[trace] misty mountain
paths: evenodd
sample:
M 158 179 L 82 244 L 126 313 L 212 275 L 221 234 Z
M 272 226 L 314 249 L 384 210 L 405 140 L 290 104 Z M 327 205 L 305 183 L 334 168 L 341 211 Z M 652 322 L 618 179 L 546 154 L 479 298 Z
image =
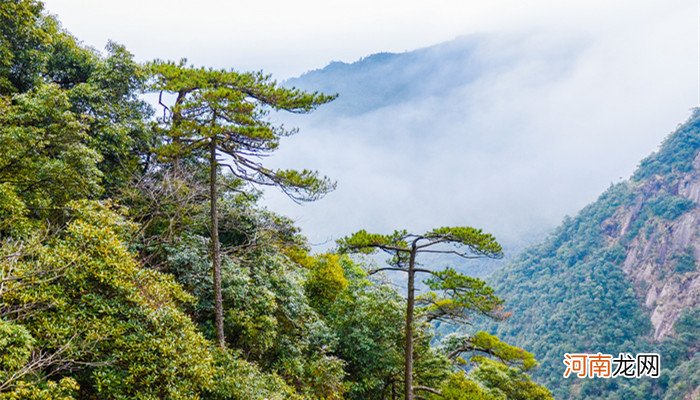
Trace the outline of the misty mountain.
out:
M 289 80 L 288 84 L 310 90 L 340 94 L 339 98 L 328 106 L 323 112 L 343 116 L 354 116 L 397 104 L 411 102 L 421 98 L 433 96 L 448 97 L 452 91 L 476 80 L 487 66 L 488 62 L 475 54 L 480 41 L 479 37 L 467 37 L 457 40 L 405 53 L 381 53 L 370 55 L 354 63 L 332 62 L 324 68 L 308 72 L 301 77 Z
M 663 136 L 683 114 L 677 92 L 672 96 L 661 87 L 641 93 L 619 91 L 619 76 L 599 74 L 599 69 L 611 70 L 609 49 L 584 37 L 562 37 L 533 33 L 514 35 L 487 34 L 465 37 L 410 52 L 373 54 L 353 62 L 334 62 L 284 83 L 288 86 L 340 95 L 336 100 L 306 116 L 272 116 L 300 129 L 300 134 L 287 138 L 270 162 L 276 167 L 305 167 L 319 170 L 338 182 L 338 189 L 320 201 L 299 207 L 274 190 L 265 194 L 268 206 L 294 218 L 314 244 L 325 245 L 360 228 L 383 233 L 399 229 L 422 231 L 445 225 L 471 225 L 495 234 L 514 255 L 523 246 L 537 242 L 566 215 L 577 211 L 619 177 L 629 175 L 639 159 L 653 151 Z M 643 112 L 653 100 L 656 112 Z M 621 120 L 627 120 L 628 129 L 621 129 Z
M 516 261 L 493 276 L 494 286 L 514 315 L 507 321 L 494 328 L 502 338 L 531 350 L 542 363 L 537 378 L 544 383 L 561 399 L 698 399 L 700 395 L 700 245 L 700 110 L 696 110 L 691 118 L 665 139 L 659 151 L 644 159 L 630 179 L 613 185 L 594 202 L 585 207 L 574 218 L 567 218 L 543 244 L 528 249 Z M 661 354 L 662 376 L 658 379 L 563 379 L 563 354 L 582 353 L 657 352 Z

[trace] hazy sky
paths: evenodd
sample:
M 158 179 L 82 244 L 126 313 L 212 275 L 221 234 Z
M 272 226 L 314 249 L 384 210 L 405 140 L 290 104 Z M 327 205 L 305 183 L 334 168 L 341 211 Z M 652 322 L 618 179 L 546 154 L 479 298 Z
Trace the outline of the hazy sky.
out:
M 594 199 L 612 182 L 628 176 L 641 158 L 650 153 L 700 102 L 700 3 L 695 0 L 594 0 L 366 1 L 173 1 L 124 0 L 116 2 L 45 0 L 47 10 L 58 15 L 66 28 L 87 44 L 101 49 L 109 38 L 126 45 L 139 60 L 188 58 L 193 64 L 249 70 L 263 69 L 281 80 L 321 67 L 334 60 L 350 62 L 379 51 L 404 52 L 477 32 L 499 38 L 480 51 L 485 60 L 509 53 L 515 60 L 505 69 L 490 71 L 474 83 L 454 91 L 452 97 L 416 101 L 327 124 L 301 120 L 302 134 L 284 143 L 277 161 L 316 168 L 338 180 L 339 190 L 319 202 L 300 207 L 273 193 L 267 199 L 272 208 L 296 218 L 315 243 L 364 227 L 385 231 L 398 226 L 421 229 L 437 224 L 475 223 L 502 232 L 508 227 L 518 230 L 537 221 L 550 226 Z M 367 138 L 381 134 L 388 119 L 397 138 L 420 129 L 435 132 L 431 147 L 420 141 L 400 141 L 401 153 Z M 463 132 L 475 132 L 490 140 L 485 147 L 479 147 Z M 419 156 L 426 164 L 415 164 Z
M 287 78 L 324 65 L 331 60 L 351 61 L 366 55 L 382 51 L 400 52 L 430 45 L 466 34 L 478 32 L 503 32 L 534 28 L 555 31 L 581 31 L 596 32 L 601 35 L 615 35 L 622 31 L 644 31 L 650 22 L 662 20 L 681 9 L 686 17 L 682 23 L 697 21 L 697 3 L 693 0 L 630 1 L 626 0 L 441 0 L 431 1 L 403 0 L 399 1 L 371 0 L 337 1 L 321 0 L 271 1 L 267 0 L 241 1 L 209 0 L 123 0 L 110 2 L 89 0 L 45 0 L 47 10 L 58 15 L 68 29 L 88 44 L 101 49 L 109 38 L 123 43 L 142 60 L 156 58 L 179 59 L 186 56 L 192 63 L 243 69 L 264 69 L 281 78 Z M 697 26 L 688 32 L 697 40 Z M 691 57 L 685 62 L 696 62 L 698 57 Z

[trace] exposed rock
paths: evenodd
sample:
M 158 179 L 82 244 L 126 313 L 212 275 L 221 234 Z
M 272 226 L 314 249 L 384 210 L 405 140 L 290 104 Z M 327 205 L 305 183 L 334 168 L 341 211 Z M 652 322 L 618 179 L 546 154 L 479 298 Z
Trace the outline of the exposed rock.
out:
M 660 178 L 655 177 L 641 184 L 639 188 L 640 194 L 632 207 L 622 207 L 610 218 L 603 223 L 602 230 L 615 239 L 609 243 L 614 244 L 622 240 L 629 231 L 631 225 L 639 215 L 644 200 L 655 196 L 662 192 L 674 194 L 695 202 L 696 206 L 672 220 L 657 218 L 645 222 L 645 232 L 640 233 L 626 245 L 627 255 L 623 264 L 623 270 L 630 278 L 649 313 L 654 329 L 654 339 L 659 341 L 673 331 L 673 326 L 683 310 L 700 304 L 700 270 L 688 271 L 679 272 L 675 270 L 677 258 L 690 251 L 696 259 L 700 259 L 700 207 L 697 206 L 700 201 L 700 153 L 693 161 L 694 169 L 668 185 L 664 185 Z M 612 227 L 621 227 L 618 235 L 608 234 Z

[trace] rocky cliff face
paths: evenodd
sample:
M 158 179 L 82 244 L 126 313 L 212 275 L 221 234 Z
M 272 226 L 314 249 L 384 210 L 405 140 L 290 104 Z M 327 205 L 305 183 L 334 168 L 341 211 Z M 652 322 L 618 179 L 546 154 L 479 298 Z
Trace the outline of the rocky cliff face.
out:
M 637 184 L 633 202 L 629 205 L 622 206 L 614 216 L 603 222 L 604 231 L 611 239 L 608 244 L 615 245 L 629 237 L 637 221 L 642 217 L 643 205 L 653 199 L 666 195 L 689 200 L 687 209 L 673 219 L 651 218 L 643 222 L 644 226 L 626 245 L 626 256 L 622 265 L 623 270 L 633 284 L 636 292 L 649 316 L 654 330 L 653 336 L 654 340 L 660 340 L 672 333 L 674 324 L 683 310 L 697 306 L 700 302 L 700 272 L 695 261 L 700 259 L 700 207 L 696 206 L 700 203 L 700 154 L 693 159 L 692 170 L 678 175 L 670 182 L 656 175 Z

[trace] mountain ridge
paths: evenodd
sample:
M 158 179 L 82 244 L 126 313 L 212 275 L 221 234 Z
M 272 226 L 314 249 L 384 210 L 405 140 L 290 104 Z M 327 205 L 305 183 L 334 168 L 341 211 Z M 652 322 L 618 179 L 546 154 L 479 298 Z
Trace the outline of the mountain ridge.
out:
M 538 378 L 551 387 L 558 398 L 661 398 L 669 400 L 697 398 L 700 385 L 700 375 L 697 371 L 685 377 L 680 373 L 700 364 L 700 274 L 697 261 L 700 257 L 700 112 L 696 108 L 689 119 L 665 139 L 659 150 L 643 160 L 631 179 L 613 185 L 594 202 L 585 207 L 574 217 L 567 218 L 545 242 L 526 251 L 513 263 L 497 273 L 493 278 L 496 289 L 505 299 L 513 315 L 510 321 L 493 329 L 500 335 L 532 350 L 543 363 Z M 614 354 L 621 352 L 660 352 L 664 369 L 660 380 L 620 381 L 577 381 L 561 379 L 563 353 L 599 352 Z
M 333 61 L 321 68 L 308 71 L 298 77 L 289 79 L 285 83 L 302 89 L 341 94 L 339 98 L 326 108 L 327 112 L 349 115 L 358 115 L 381 108 L 409 101 L 419 96 L 448 90 L 468 83 L 477 78 L 481 66 L 473 55 L 479 43 L 480 35 L 460 37 L 450 41 L 401 53 L 385 52 L 374 53 L 352 62 Z M 438 70 L 437 61 L 442 65 L 450 65 L 449 70 L 443 72 L 451 75 L 450 83 L 431 73 Z M 434 63 L 416 62 L 431 58 Z M 386 74 L 391 74 L 392 79 L 385 79 Z M 405 81 L 414 83 L 406 86 Z

